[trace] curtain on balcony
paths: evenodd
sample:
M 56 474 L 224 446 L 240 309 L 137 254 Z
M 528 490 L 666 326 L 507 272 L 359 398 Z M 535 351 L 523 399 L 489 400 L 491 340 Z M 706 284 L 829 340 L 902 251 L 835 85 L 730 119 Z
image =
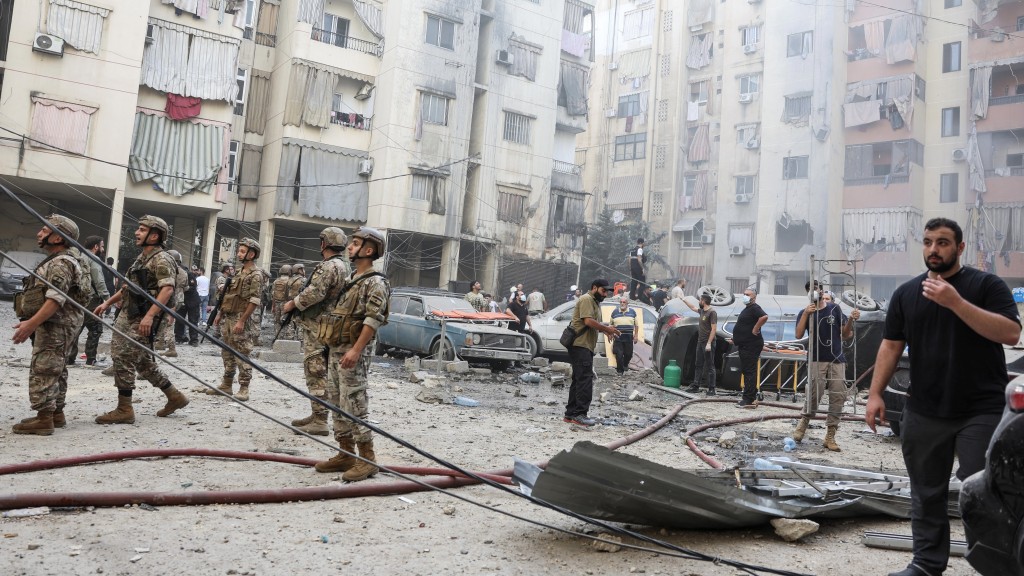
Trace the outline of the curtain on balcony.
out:
M 967 150 L 967 162 L 969 170 L 969 189 L 983 195 L 987 190 L 985 179 L 985 171 L 978 142 L 977 130 L 974 122 L 972 121 L 971 126 L 971 130 L 968 141 Z
M 880 111 L 882 103 L 878 100 L 868 100 L 856 102 L 843 104 L 844 121 L 844 127 L 848 128 L 858 126 L 869 124 L 880 120 Z
M 236 81 L 239 40 L 173 23 L 151 18 L 148 22 L 153 25 L 153 42 L 144 48 L 140 83 L 162 92 L 213 100 L 234 101 L 237 91 Z
M 693 27 L 700 26 L 712 20 L 714 16 L 714 4 L 713 0 L 690 0 L 687 11 L 687 18 L 688 26 Z
M 982 66 L 971 71 L 971 109 L 975 118 L 986 118 L 991 92 L 991 86 L 992 66 Z
M 728 228 L 727 240 L 729 246 L 740 246 L 749 250 L 754 249 L 753 232 L 753 225 L 733 225 Z
M 885 41 L 885 54 L 887 64 L 893 64 L 904 61 L 915 61 L 917 44 L 923 31 L 923 25 L 920 17 L 908 14 L 902 14 L 892 17 L 889 32 Z
M 980 207 L 971 205 L 968 209 L 968 217 L 964 232 L 965 239 L 972 239 L 977 237 L 976 222 L 980 223 L 984 230 L 983 239 L 985 251 L 1002 253 L 1011 252 L 1024 252 L 1024 203 L 993 203 L 984 204 Z M 977 243 L 968 241 L 968 252 L 973 252 Z M 980 209 L 980 221 L 975 217 Z M 972 254 L 971 259 L 977 258 Z
M 300 0 L 297 17 L 297 21 L 311 24 L 314 26 L 321 26 L 323 19 L 325 0 Z
M 564 93 L 567 111 L 570 116 L 583 116 L 587 114 L 587 89 L 588 69 L 570 62 L 561 61 L 560 68 L 560 90 Z
M 72 0 L 50 0 L 50 5 L 47 15 L 47 33 L 63 38 L 67 44 L 79 50 L 96 54 L 99 53 L 104 18 L 109 15 L 110 10 L 93 6 Z
M 844 210 L 842 214 L 842 237 L 845 245 L 854 246 L 878 242 L 884 239 L 887 245 L 902 245 L 905 251 L 907 239 L 918 238 L 923 227 L 922 212 L 915 207 L 900 207 Z
M 52 147 L 78 154 L 86 154 L 91 116 L 98 108 L 91 106 L 69 103 L 34 95 L 30 97 L 33 103 L 31 128 L 29 145 L 35 148 L 43 148 Z
M 566 0 L 563 12 L 563 29 L 574 34 L 581 34 L 583 22 L 587 14 L 593 12 L 593 7 L 579 0 Z
M 689 163 L 704 162 L 710 160 L 710 149 L 709 124 L 702 124 L 698 126 L 689 146 L 687 159 Z
M 248 100 L 246 107 L 245 131 L 263 135 L 269 111 L 270 95 L 270 73 L 252 68 L 250 73 Z
M 276 47 L 276 41 L 278 14 L 280 7 L 279 0 L 263 0 L 260 8 L 258 20 L 256 28 L 255 43 L 261 45 L 271 47 Z
M 329 128 L 332 101 L 340 76 L 325 66 L 316 66 L 305 62 L 295 61 L 292 65 L 283 124 L 298 126 L 303 123 L 322 128 Z
M 263 147 L 247 144 L 242 147 L 241 162 L 237 181 L 238 199 L 250 199 L 254 200 L 258 199 L 261 191 L 259 187 Z
M 299 184 L 298 199 L 298 211 L 303 215 L 334 220 L 365 222 L 368 208 L 368 185 L 364 177 L 358 175 L 359 162 L 369 157 L 363 152 L 310 142 L 285 139 L 278 181 L 276 212 L 285 215 L 291 215 L 295 184 Z
M 512 57 L 512 63 L 508 66 L 509 74 L 526 78 L 531 81 L 535 81 L 538 56 L 541 51 L 537 48 L 518 42 L 510 41 L 507 48 L 509 53 Z
M 161 190 L 170 195 L 178 197 L 193 192 L 209 193 L 217 183 L 218 175 L 227 164 L 227 126 L 195 120 L 175 121 L 163 115 L 147 111 L 140 111 L 136 113 L 132 144 L 129 157 L 129 174 L 135 183 L 152 179 Z
M 866 48 L 873 56 L 880 56 L 885 48 L 885 19 L 877 20 L 865 23 L 863 27 Z
M 208 13 L 209 5 L 209 0 L 162 0 L 162 4 L 172 5 L 177 9 L 196 15 L 201 18 L 206 18 Z
M 374 36 L 380 39 L 384 38 L 383 10 L 377 3 L 360 0 L 353 0 L 354 6 L 357 16 L 360 20 Z
M 686 65 L 688 68 L 698 70 L 708 66 L 711 61 L 711 52 L 713 44 L 713 35 L 710 33 L 692 37 L 689 52 L 687 56 Z
M 650 48 L 627 52 L 621 55 L 618 62 L 618 73 L 621 82 L 646 77 L 650 74 Z

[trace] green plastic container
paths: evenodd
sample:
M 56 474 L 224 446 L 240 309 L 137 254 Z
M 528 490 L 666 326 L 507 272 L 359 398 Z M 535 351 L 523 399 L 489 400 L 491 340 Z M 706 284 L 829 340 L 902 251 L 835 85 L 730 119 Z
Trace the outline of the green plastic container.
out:
M 676 360 L 670 358 L 668 365 L 664 368 L 663 375 L 663 383 L 665 387 L 674 388 L 680 388 L 681 374 L 681 369 L 677 364 Z

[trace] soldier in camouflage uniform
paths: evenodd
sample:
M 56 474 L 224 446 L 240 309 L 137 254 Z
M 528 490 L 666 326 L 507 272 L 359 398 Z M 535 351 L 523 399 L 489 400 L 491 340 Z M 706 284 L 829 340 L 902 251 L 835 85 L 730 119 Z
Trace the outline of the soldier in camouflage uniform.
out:
M 307 280 L 303 263 L 297 263 L 292 266 L 292 276 L 288 286 L 288 300 L 294 300 L 307 284 Z M 282 337 L 302 341 L 306 340 L 306 335 L 302 323 L 293 322 L 282 331 Z M 315 340 L 315 333 L 311 337 Z
M 242 268 L 232 279 L 231 285 L 227 287 L 221 307 L 214 324 L 221 326 L 222 340 L 237 353 L 247 358 L 252 351 L 259 334 L 260 328 L 256 311 L 262 304 L 262 296 L 266 282 L 266 276 L 255 264 L 255 259 L 259 256 L 261 249 L 258 243 L 250 238 L 244 238 L 238 242 L 237 260 L 243 264 Z M 249 398 L 249 387 L 252 377 L 252 364 L 246 361 L 240 361 L 230 351 L 222 350 L 221 354 L 224 365 L 222 384 L 216 389 L 230 396 L 236 371 L 238 375 L 239 389 L 233 398 L 246 402 Z M 208 394 L 217 394 L 212 390 L 207 390 Z
M 176 267 L 175 272 L 174 297 L 175 309 L 184 315 L 184 293 L 188 283 L 188 274 L 181 265 L 181 254 L 176 250 L 170 250 L 166 252 L 173 259 Z M 168 357 L 177 357 L 176 347 L 177 339 L 175 335 L 175 317 L 165 314 L 157 340 L 163 343 L 166 350 L 161 356 Z
M 66 426 L 64 411 L 68 374 L 66 362 L 71 340 L 77 336 L 83 324 L 84 313 L 70 301 L 70 294 L 84 274 L 76 258 L 69 255 L 67 242 L 53 230 L 60 230 L 74 240 L 78 240 L 79 228 L 74 222 L 63 216 L 51 215 L 37 234 L 37 244 L 48 253 L 48 257 L 35 269 L 34 275 L 25 278 L 25 291 L 19 296 L 16 307 L 20 321 L 14 328 L 13 343 L 19 344 L 32 337 L 32 356 L 29 381 L 29 398 L 31 407 L 37 414 L 12 426 L 15 434 L 52 435 L 55 427 Z M 55 287 L 50 288 L 38 278 L 44 279 Z
M 342 289 L 340 301 L 327 320 L 337 318 L 338 322 L 330 322 L 330 330 L 320 330 L 330 345 L 328 391 L 329 400 L 343 410 L 363 420 L 368 419 L 367 374 L 377 330 L 387 322 L 389 310 L 390 287 L 386 278 L 373 268 L 373 261 L 382 256 L 385 246 L 384 234 L 373 228 L 360 227 L 353 235 L 346 249 L 355 269 Z M 376 474 L 378 469 L 370 430 L 364 425 L 359 425 L 336 413 L 333 420 L 336 439 L 341 449 L 339 454 L 328 460 L 319 462 L 314 466 L 318 472 L 344 472 L 342 479 L 351 482 L 364 480 Z M 357 447 L 361 460 L 352 456 Z
M 118 291 L 93 311 L 99 317 L 113 304 L 122 303 L 122 310 L 115 323 L 111 344 L 115 381 L 118 392 L 118 404 L 115 409 L 96 418 L 98 424 L 131 424 L 136 420 L 131 400 L 137 374 L 162 391 L 168 400 L 156 416 L 165 417 L 190 403 L 187 397 L 173 386 L 169 379 L 157 366 L 152 350 L 153 342 L 164 314 L 163 310 L 127 283 L 123 283 Z M 129 280 L 168 308 L 173 308 L 177 265 L 163 247 L 170 229 L 163 219 L 153 216 L 143 216 L 134 235 L 136 243 L 142 250 L 126 274 Z M 150 350 L 141 350 L 121 334 L 126 334 L 135 342 Z
M 285 264 L 280 267 L 278 278 L 273 281 L 271 289 L 272 305 L 272 310 L 275 332 L 280 325 L 281 319 L 284 313 L 282 309 L 283 305 L 288 299 L 288 289 L 291 279 L 292 266 L 289 264 Z
M 295 298 L 284 303 L 282 310 L 286 313 L 297 310 L 293 323 L 298 322 L 305 336 L 303 340 L 304 368 L 307 387 L 310 394 L 322 400 L 328 400 L 326 395 L 328 371 L 323 351 L 324 347 L 316 337 L 321 316 L 329 314 L 334 305 L 349 273 L 349 267 L 343 255 L 349 240 L 344 232 L 338 227 L 328 227 L 320 233 L 320 252 L 324 260 L 315 267 L 307 285 Z M 310 434 L 327 436 L 329 432 L 326 407 L 311 401 L 312 412 L 310 416 L 292 421 L 292 425 Z
M 103 329 L 103 324 L 101 320 L 86 316 L 83 327 L 71 342 L 67 360 L 67 364 L 74 365 L 78 355 L 78 341 L 82 331 L 87 329 L 88 333 L 85 347 L 86 365 L 95 365 L 99 342 Z M 103 274 L 103 269 L 97 261 L 87 257 L 83 257 L 79 259 L 80 266 L 90 277 L 93 293 L 87 306 L 91 309 L 110 297 Z M 104 253 L 104 240 L 98 236 L 89 236 L 82 243 L 83 247 L 102 260 Z M 88 263 L 88 269 L 82 265 L 83 260 Z

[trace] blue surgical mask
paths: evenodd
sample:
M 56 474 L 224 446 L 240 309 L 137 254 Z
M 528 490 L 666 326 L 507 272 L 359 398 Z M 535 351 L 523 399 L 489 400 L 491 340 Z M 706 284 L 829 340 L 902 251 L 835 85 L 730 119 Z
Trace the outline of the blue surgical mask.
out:
M 525 295 L 520 295 L 519 299 L 524 302 L 527 300 L 527 296 Z
M 742 297 L 742 301 L 745 305 L 750 303 L 752 300 L 750 296 L 744 295 Z

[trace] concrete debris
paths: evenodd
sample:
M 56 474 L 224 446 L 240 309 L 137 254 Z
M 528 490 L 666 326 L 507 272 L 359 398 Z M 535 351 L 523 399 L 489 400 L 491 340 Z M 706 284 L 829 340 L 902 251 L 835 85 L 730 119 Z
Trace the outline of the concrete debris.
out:
M 421 370 L 421 358 L 418 356 L 413 356 L 406 359 L 404 363 L 405 369 L 410 372 L 415 372 Z
M 468 361 L 456 361 L 454 362 L 449 362 L 446 367 L 446 371 L 450 373 L 464 374 L 471 372 L 470 367 Z
M 541 368 L 549 366 L 549 359 L 542 357 L 536 357 L 532 359 L 532 366 Z
M 47 515 L 51 512 L 49 507 L 44 506 L 42 507 L 26 508 L 3 511 L 1 516 L 4 518 L 16 518 L 38 516 L 43 515 Z
M 643 394 L 638 391 L 634 389 L 629 395 L 628 398 L 629 401 L 639 401 L 644 398 Z
M 776 534 L 788 542 L 795 542 L 818 531 L 819 524 L 811 520 L 801 519 L 775 518 L 770 521 L 775 530 Z
M 556 372 L 561 373 L 567 375 L 571 375 L 572 371 L 571 363 L 563 362 L 554 362 L 549 365 L 552 373 Z
M 449 403 L 450 401 L 448 394 L 438 387 L 425 387 L 417 394 L 416 398 L 418 401 L 430 404 L 440 404 Z
M 600 541 L 596 540 L 592 541 L 591 547 L 598 552 L 605 552 L 612 553 L 619 552 L 622 548 L 621 544 L 622 540 L 620 537 L 606 534 L 599 535 L 603 540 L 607 540 L 609 542 Z
M 280 339 L 274 342 L 272 350 L 278 353 L 301 353 L 302 351 L 301 343 L 296 340 L 288 340 Z
M 599 400 L 602 404 L 608 401 L 610 394 L 611 393 L 606 391 L 599 394 Z
M 409 381 L 413 383 L 421 383 L 425 381 L 430 375 L 427 371 L 418 370 L 409 373 Z
M 734 447 L 738 439 L 736 432 L 732 431 L 727 431 L 722 433 L 718 440 L 718 445 L 724 448 L 729 449 Z
M 540 383 L 541 379 L 541 375 L 536 372 L 527 372 L 519 375 L 519 381 L 526 383 Z

